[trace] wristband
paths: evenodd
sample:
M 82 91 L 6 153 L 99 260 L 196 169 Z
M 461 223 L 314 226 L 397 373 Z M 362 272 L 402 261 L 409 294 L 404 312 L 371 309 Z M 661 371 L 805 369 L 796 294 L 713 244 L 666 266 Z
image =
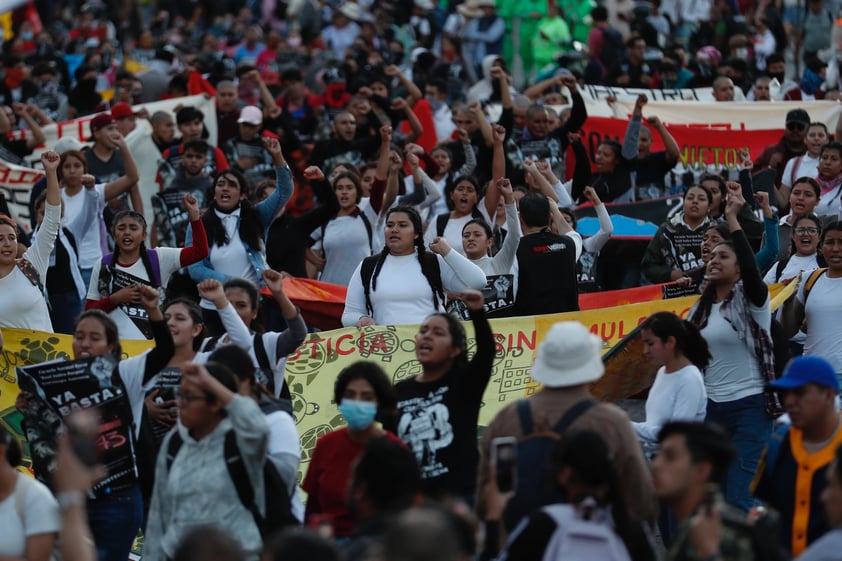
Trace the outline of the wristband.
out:
M 83 507 L 86 503 L 86 495 L 80 491 L 64 491 L 66 492 L 61 492 L 56 495 L 56 499 L 58 503 L 60 511 L 64 512 L 74 507 Z

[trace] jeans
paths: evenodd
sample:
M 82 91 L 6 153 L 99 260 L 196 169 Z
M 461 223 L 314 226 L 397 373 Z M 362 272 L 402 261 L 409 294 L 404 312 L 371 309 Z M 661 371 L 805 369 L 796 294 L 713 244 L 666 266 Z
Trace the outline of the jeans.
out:
M 77 291 L 73 291 L 61 293 L 49 292 L 50 315 L 54 333 L 73 334 L 73 328 L 75 320 L 82 312 L 84 308 L 83 303 L 80 299 Z
M 731 435 L 732 443 L 736 450 L 736 456 L 730 467 L 722 490 L 727 500 L 735 506 L 747 512 L 757 502 L 748 490 L 757 469 L 760 457 L 771 435 L 773 421 L 766 412 L 764 394 L 757 394 L 733 401 L 720 403 L 708 400 L 706 421 L 719 424 Z
M 98 554 L 99 561 L 127 561 L 130 552 L 135 538 L 143 522 L 143 510 L 142 499 L 139 487 L 135 486 L 132 490 L 122 491 L 105 497 L 89 500 L 87 506 L 89 523 Z
M 92 268 L 88 268 L 86 269 L 80 268 L 80 272 L 83 280 L 86 293 L 89 289 L 92 275 Z

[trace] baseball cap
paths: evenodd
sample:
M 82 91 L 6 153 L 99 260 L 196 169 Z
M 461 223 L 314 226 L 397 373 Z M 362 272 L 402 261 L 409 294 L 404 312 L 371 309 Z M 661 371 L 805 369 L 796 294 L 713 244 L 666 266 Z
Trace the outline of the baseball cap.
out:
M 102 129 L 115 123 L 114 118 L 108 113 L 100 113 L 93 118 L 90 122 L 90 127 L 91 135 Z
M 80 151 L 84 148 L 84 144 L 83 144 L 78 140 L 72 137 L 61 137 L 55 144 L 53 150 L 59 154 L 63 154 L 65 152 L 73 150 L 76 151 Z
M 135 116 L 136 114 L 128 103 L 124 102 L 121 102 L 114 105 L 111 109 L 111 115 L 114 120 Z
M 839 393 L 839 381 L 832 365 L 826 360 L 817 356 L 801 356 L 792 360 L 785 369 L 782 377 L 768 384 L 769 388 L 787 390 L 799 388 L 811 383 L 825 387 L 830 387 Z
M 805 110 L 801 108 L 797 108 L 789 111 L 786 116 L 786 124 L 793 122 L 800 123 L 806 126 L 808 126 L 811 122 L 809 114 Z
M 241 111 L 238 123 L 244 123 L 254 125 L 262 125 L 263 118 L 261 110 L 255 106 L 246 106 Z

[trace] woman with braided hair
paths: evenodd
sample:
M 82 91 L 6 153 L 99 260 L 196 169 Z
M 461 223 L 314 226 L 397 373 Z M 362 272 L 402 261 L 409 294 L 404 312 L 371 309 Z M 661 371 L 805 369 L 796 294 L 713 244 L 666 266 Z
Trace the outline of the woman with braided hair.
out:
M 482 270 L 456 251 L 452 251 L 447 243 L 437 236 L 430 244 L 431 255 L 424 246 L 422 220 L 414 207 L 399 205 L 389 210 L 386 216 L 385 247 L 380 254 L 364 259 L 351 276 L 342 317 L 343 326 L 357 326 L 420 323 L 431 313 L 443 310 L 445 292 L 459 293 L 467 289 L 481 290 L 487 284 Z
M 112 231 L 115 244 L 113 253 L 106 255 L 94 265 L 85 309 L 101 309 L 110 315 L 117 324 L 123 339 L 149 339 L 152 335 L 149 322 L 141 308 L 139 285 L 144 284 L 160 289 L 166 286 L 171 275 L 179 269 L 204 259 L 208 254 L 208 244 L 196 198 L 190 194 L 184 194 L 183 203 L 191 224 L 193 235 L 189 245 L 184 248 L 162 248 L 147 249 L 144 241 L 147 234 L 147 224 L 142 215 L 133 211 L 122 211 L 114 217 Z

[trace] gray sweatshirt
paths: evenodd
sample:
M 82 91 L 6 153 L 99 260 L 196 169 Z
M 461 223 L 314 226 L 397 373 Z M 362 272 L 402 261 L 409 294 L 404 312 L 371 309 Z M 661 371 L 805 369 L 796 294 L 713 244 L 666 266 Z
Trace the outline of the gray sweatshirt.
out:
M 163 561 L 167 558 L 172 558 L 179 540 L 190 530 L 198 525 L 213 525 L 225 530 L 237 539 L 248 554 L 248 559 L 257 559 L 262 543 L 259 531 L 250 512 L 242 505 L 227 469 L 224 457 L 224 437 L 229 430 L 233 430 L 255 493 L 258 509 L 265 513 L 262 467 L 266 458 L 269 435 L 269 429 L 265 416 L 252 399 L 236 395 L 226 408 L 227 415 L 212 433 L 198 441 L 191 437 L 188 430 L 180 424 L 174 429 L 179 431 L 183 443 L 167 474 L 166 457 L 172 431 L 164 438 L 156 465 L 155 483 L 146 531 L 144 561 Z

